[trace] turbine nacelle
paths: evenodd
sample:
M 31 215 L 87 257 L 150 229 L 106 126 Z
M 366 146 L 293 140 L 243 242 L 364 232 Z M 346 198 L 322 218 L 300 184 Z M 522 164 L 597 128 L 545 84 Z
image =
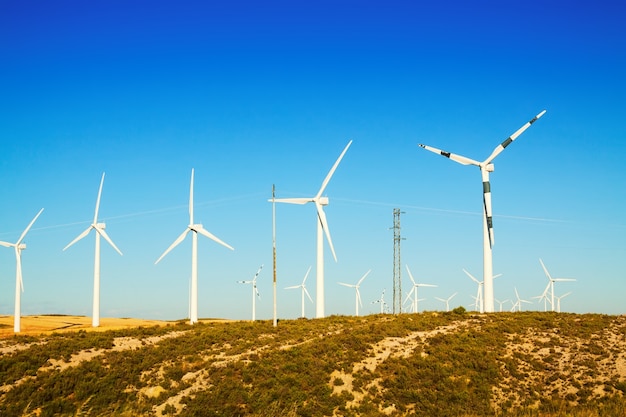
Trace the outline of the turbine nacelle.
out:
M 317 203 L 323 206 L 325 206 L 329 204 L 329 198 L 325 196 L 324 196 L 317 198 Z
M 488 163 L 490 164 L 482 165 L 481 164 L 481 169 L 483 169 L 488 172 L 494 172 L 494 164 L 492 163 Z
M 101 230 L 105 230 L 106 228 L 106 224 L 104 223 L 97 223 L 92 226 L 94 227 Z

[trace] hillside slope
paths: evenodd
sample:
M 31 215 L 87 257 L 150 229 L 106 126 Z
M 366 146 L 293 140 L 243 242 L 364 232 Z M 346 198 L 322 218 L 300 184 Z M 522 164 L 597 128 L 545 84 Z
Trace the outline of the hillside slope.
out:
M 541 313 L 503 313 L 475 315 L 460 312 L 430 313 L 281 321 L 275 329 L 270 322 L 203 323 L 193 326 L 181 323 L 164 326 L 102 332 L 81 331 L 37 337 L 15 337 L 0 341 L 0 416 L 94 415 L 149 415 L 350 416 L 405 415 L 450 416 L 528 415 L 626 416 L 626 317 L 618 316 Z

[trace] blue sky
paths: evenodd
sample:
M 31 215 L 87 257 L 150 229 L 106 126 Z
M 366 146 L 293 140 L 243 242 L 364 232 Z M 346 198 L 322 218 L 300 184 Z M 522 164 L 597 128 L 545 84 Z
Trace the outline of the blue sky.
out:
M 385 288 L 391 302 L 393 260 L 393 207 L 402 208 L 402 259 L 419 281 L 439 285 L 420 292 L 422 309 L 443 309 L 440 299 L 459 291 L 451 304 L 469 306 L 476 285 L 461 272 L 464 267 L 478 277 L 483 274 L 480 170 L 451 162 L 416 146 L 423 143 L 479 160 L 485 159 L 498 144 L 544 108 L 548 112 L 497 158 L 491 179 L 496 243 L 493 249 L 496 299 L 512 299 L 516 287 L 524 299 L 541 294 L 547 283 L 539 257 L 554 276 L 578 279 L 556 287 L 557 294 L 573 291 L 562 303 L 563 311 L 623 314 L 626 289 L 626 122 L 626 46 L 625 7 L 619 2 L 471 2 L 251 2 L 1 1 L 0 6 L 0 184 L 0 240 L 15 241 L 40 208 L 46 208 L 27 237 L 23 260 L 22 314 L 57 313 L 91 315 L 93 275 L 93 234 L 64 252 L 62 248 L 91 223 L 101 174 L 106 172 L 99 217 L 123 256 L 102 242 L 101 316 L 174 319 L 187 317 L 191 246 L 189 238 L 157 265 L 153 263 L 186 227 L 190 172 L 195 167 L 196 221 L 236 249 L 231 251 L 204 238 L 199 239 L 199 316 L 244 319 L 251 317 L 250 288 L 235 281 L 251 279 L 261 264 L 257 318 L 272 317 L 272 258 L 271 187 L 275 183 L 277 197 L 313 196 L 348 140 L 354 140 L 326 190 L 330 203 L 326 211 L 338 260 L 335 264 L 326 245 L 326 314 L 354 314 L 354 293 L 336 282 L 356 282 L 369 268 L 373 270 L 361 286 L 364 314 L 379 311 L 373 303 Z M 299 284 L 308 267 L 315 264 L 315 209 L 311 206 L 278 205 L 277 222 L 279 317 L 292 318 L 300 314 L 300 294 L 282 288 Z M 16 262 L 12 250 L 0 248 L 0 314 L 13 314 Z M 314 267 L 307 284 L 314 297 Z M 314 314 L 314 304 L 306 304 L 308 317 Z M 404 273 L 404 295 L 411 288 Z

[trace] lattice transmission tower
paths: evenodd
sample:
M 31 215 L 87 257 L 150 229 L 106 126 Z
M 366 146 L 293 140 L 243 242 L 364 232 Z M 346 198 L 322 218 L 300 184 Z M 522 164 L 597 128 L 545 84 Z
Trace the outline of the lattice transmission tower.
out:
M 403 212 L 398 208 L 394 208 L 393 211 L 394 220 L 393 227 L 394 234 L 393 253 L 393 314 L 400 314 L 402 311 L 402 289 L 401 270 L 402 272 L 401 263 L 401 239 L 402 241 L 401 235 L 400 216 Z

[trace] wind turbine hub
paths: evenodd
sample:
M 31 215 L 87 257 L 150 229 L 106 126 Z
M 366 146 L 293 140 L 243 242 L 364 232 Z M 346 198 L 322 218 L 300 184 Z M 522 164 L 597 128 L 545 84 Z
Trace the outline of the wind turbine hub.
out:
M 323 206 L 325 206 L 329 204 L 329 198 L 325 196 L 318 198 L 318 203 Z
M 494 164 L 490 163 L 485 166 L 485 170 L 488 172 L 493 172 L 494 170 Z
M 106 228 L 106 224 L 104 223 L 97 223 L 96 226 L 98 228 L 101 230 L 107 229 Z
M 21 243 L 15 248 L 20 251 L 26 249 L 27 245 L 25 243 Z

